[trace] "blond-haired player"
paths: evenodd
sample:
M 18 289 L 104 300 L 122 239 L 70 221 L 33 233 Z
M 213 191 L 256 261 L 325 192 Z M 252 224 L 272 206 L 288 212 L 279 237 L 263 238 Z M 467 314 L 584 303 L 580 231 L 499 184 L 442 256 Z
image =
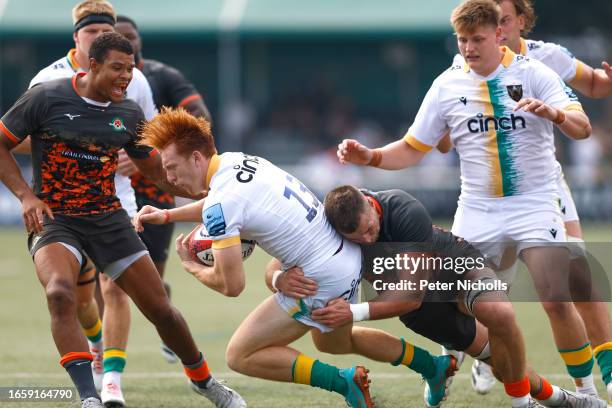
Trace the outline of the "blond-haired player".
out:
M 558 44 L 534 40 L 525 38 L 535 26 L 536 17 L 531 0 L 495 0 L 500 8 L 500 25 L 502 32 L 501 43 L 517 54 L 536 59 L 555 71 L 566 83 L 584 95 L 593 98 L 604 98 L 612 95 L 612 69 L 606 61 L 602 61 L 602 69 L 595 69 L 574 57 L 570 51 Z M 608 399 L 612 400 L 611 374 L 612 370 L 612 327 L 606 305 L 602 302 L 589 301 L 588 295 L 578 295 L 583 300 L 574 303 L 584 322 L 593 353 L 600 368 L 604 384 L 608 387 Z M 574 276 L 589 279 L 591 274 L 586 260 L 584 242 L 578 212 L 558 161 L 555 167 L 560 205 L 568 241 L 572 243 L 570 257 L 570 273 Z M 472 385 L 480 393 L 487 393 L 495 383 L 495 379 L 486 363 L 475 361 L 472 367 Z M 577 391 L 597 395 L 593 380 L 592 374 L 587 374 L 585 370 L 575 379 Z M 510 277 L 516 269 L 516 265 L 510 259 L 505 273 Z M 464 63 L 460 54 L 456 56 L 454 64 Z
M 580 318 L 571 303 L 552 301 L 564 297 L 568 299 L 569 253 L 566 247 L 562 218 L 557 202 L 554 168 L 553 124 L 570 137 L 577 139 L 588 137 L 591 131 L 588 119 L 577 100 L 553 71 L 537 61 L 517 55 L 505 47 L 500 47 L 499 10 L 493 0 L 467 0 L 453 11 L 451 22 L 456 32 L 459 49 L 466 62 L 463 66 L 453 66 L 440 75 L 429 90 L 413 123 L 404 139 L 378 149 L 371 149 L 353 140 L 344 140 L 339 146 L 338 155 L 341 162 L 375 166 L 387 169 L 399 169 L 414 165 L 449 132 L 461 160 L 461 194 L 452 232 L 474 243 L 493 243 L 479 246 L 494 262 L 500 262 L 502 246 L 493 244 L 506 242 L 517 243 L 517 252 L 528 266 L 551 324 L 559 350 L 573 350 L 567 353 L 578 366 L 592 365 L 592 357 L 586 356 L 586 334 Z M 525 378 L 504 379 L 506 392 L 514 398 L 513 406 L 527 404 L 529 385 Z

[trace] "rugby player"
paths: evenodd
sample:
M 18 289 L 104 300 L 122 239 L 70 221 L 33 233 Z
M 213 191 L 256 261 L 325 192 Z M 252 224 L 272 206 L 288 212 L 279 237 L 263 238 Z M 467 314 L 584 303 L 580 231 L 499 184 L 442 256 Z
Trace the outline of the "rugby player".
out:
M 96 387 L 100 390 L 103 402 L 123 406 L 125 402 L 121 387 L 121 375 L 125 368 L 127 356 L 126 352 L 131 316 L 128 296 L 110 279 L 104 274 L 99 275 L 100 287 L 106 308 L 103 323 L 100 319 L 103 303 L 97 304 L 93 295 L 98 274 L 92 263 L 88 262 L 79 277 L 77 285 L 78 317 L 88 339 L 91 351 L 94 358 L 92 366 Z M 84 0 L 72 9 L 72 17 L 74 25 L 73 38 L 75 45 L 67 54 L 40 71 L 31 81 L 29 87 L 58 78 L 71 78 L 78 72 L 86 72 L 89 68 L 89 50 L 92 43 L 100 34 L 114 31 L 116 15 L 112 5 L 105 0 Z M 133 77 L 126 90 L 126 98 L 136 101 L 143 111 L 147 120 L 152 118 L 156 113 L 151 89 L 145 77 L 138 69 L 133 69 Z M 115 176 L 116 194 L 129 217 L 133 217 L 137 211 L 137 205 L 130 179 L 118 172 Z M 29 145 L 29 138 L 18 146 L 14 150 L 25 150 Z M 120 157 L 125 153 L 120 151 Z M 77 117 L 72 118 L 78 121 Z
M 136 23 L 128 17 L 119 15 L 114 30 L 125 36 L 130 42 L 134 49 L 136 67 L 142 71 L 151 87 L 156 108 L 160 111 L 163 106 L 174 107 L 183 106 L 191 115 L 203 117 L 210 121 L 210 113 L 204 102 L 203 97 L 187 79 L 177 69 L 158 61 L 150 59 L 144 59 L 142 55 L 142 41 Z M 136 202 L 139 210 L 145 205 L 169 209 L 175 207 L 175 201 L 173 196 L 162 190 L 154 183 L 135 170 L 135 166 L 124 153 L 119 159 L 118 173 L 129 176 L 135 192 Z M 168 251 L 174 229 L 174 223 L 160 225 L 147 224 L 139 235 L 145 244 L 158 271 L 163 280 Z M 177 359 L 173 352 L 163 342 L 161 348 L 164 358 L 170 363 L 175 363 Z M 164 279 L 164 286 L 171 297 L 170 285 Z
M 80 72 L 71 77 L 45 82 L 30 88 L 0 120 L 0 178 L 22 203 L 25 226 L 29 233 L 28 244 L 35 266 L 37 275 L 44 289 L 51 318 L 51 331 L 61 359 L 60 363 L 68 372 L 81 398 L 83 407 L 103 407 L 93 381 L 91 366 L 92 356 L 77 321 L 75 292 L 78 275 L 87 253 L 96 265 L 126 292 L 145 316 L 153 323 L 162 339 L 181 358 L 192 390 L 210 399 L 217 407 L 242 407 L 246 405 L 240 396 L 214 379 L 201 352 L 197 348 L 182 316 L 170 303 L 159 276 L 144 246 L 132 228 L 129 218 L 115 194 L 114 179 L 118 150 L 124 148 L 142 172 L 176 194 L 186 194 L 182 190 L 168 184 L 159 157 L 153 149 L 136 145 L 136 128 L 144 119 L 143 112 L 135 102 L 124 98 L 125 91 L 131 81 L 135 64 L 131 45 L 121 34 L 110 32 L 99 35 L 91 44 L 88 73 Z M 33 191 L 22 176 L 9 149 L 31 134 L 34 171 Z
M 352 303 L 357 297 L 361 273 L 361 252 L 358 246 L 342 239 L 327 222 L 321 203 L 299 180 L 262 158 L 241 153 L 217 154 L 208 121 L 194 117 L 182 109 L 165 109 L 144 127 L 142 142 L 159 150 L 170 182 L 195 194 L 205 190 L 209 193 L 205 200 L 170 210 L 144 206 L 134 220 L 135 227 L 140 231 L 144 222 L 159 224 L 180 221 L 202 221 L 213 241 L 214 265 L 209 267 L 193 261 L 188 246 L 190 237 L 177 239 L 177 249 L 185 269 L 205 285 L 227 296 L 237 296 L 244 290 L 245 282 L 240 239 L 256 240 L 259 246 L 287 266 L 299 265 L 307 276 L 316 276 L 319 286 L 316 296 L 296 300 L 279 292 L 262 302 L 241 324 L 232 337 L 226 350 L 227 364 L 234 370 L 247 375 L 272 380 L 305 384 L 340 393 L 352 407 L 371 407 L 366 370 L 360 366 L 342 369 L 321 362 L 290 348 L 290 344 L 310 331 L 315 343 L 333 343 L 335 338 L 350 336 L 350 326 L 335 331 L 311 319 L 311 311 L 340 296 Z M 443 398 L 445 378 L 453 371 L 453 357 L 434 358 L 423 350 L 421 360 L 430 362 L 429 380 L 442 384 L 439 399 Z M 385 350 L 368 341 L 363 341 L 364 349 L 358 353 L 377 360 L 403 362 L 404 350 Z M 373 329 L 370 334 L 387 334 Z
M 352 186 L 340 186 L 329 192 L 324 201 L 325 212 L 331 225 L 346 238 L 366 246 L 376 243 L 404 243 L 430 250 L 430 255 L 445 258 L 461 258 L 465 260 L 476 260 L 483 256 L 468 243 L 433 225 L 429 214 L 419 201 L 404 191 L 394 190 L 375 192 L 359 190 Z M 510 360 L 517 353 L 510 350 L 513 346 L 498 349 L 495 343 L 521 341 L 521 335 L 513 316 L 512 308 L 502 290 L 493 303 L 487 289 L 453 290 L 452 296 L 442 296 L 434 291 L 425 294 L 423 301 L 413 303 L 412 308 L 398 315 L 405 326 L 437 343 L 455 350 L 462 350 L 480 361 L 494 361 L 497 353 L 501 353 L 497 360 L 498 375 L 503 378 L 514 362 Z M 378 297 L 360 304 L 350 305 L 343 301 L 332 301 L 329 306 L 312 312 L 316 320 L 334 327 L 340 326 L 353 321 L 379 319 L 381 309 L 397 307 L 384 295 L 389 291 L 382 289 Z M 589 395 L 577 394 L 552 385 L 528 368 L 531 395 L 545 406 L 556 407 L 606 407 L 606 403 Z M 292 293 L 297 297 L 310 296 L 317 283 L 307 278 L 296 268 L 292 268 L 276 276 L 276 288 L 285 293 Z M 435 279 L 445 282 L 459 282 L 468 279 L 491 283 L 491 273 L 476 270 L 468 272 L 457 269 L 448 274 L 438 274 Z M 365 269 L 364 278 L 371 282 L 382 277 Z M 376 343 L 382 348 L 396 347 L 394 339 L 387 338 L 385 343 Z M 431 391 L 427 385 L 424 396 L 426 406 L 432 407 L 430 397 Z M 415 274 L 411 279 L 417 283 L 423 278 Z M 301 289 L 305 287 L 312 289 L 304 294 Z M 430 243 L 430 247 L 419 245 L 418 243 Z M 363 329 L 354 325 L 353 332 Z
M 496 0 L 501 10 L 500 26 L 502 31 L 501 42 L 517 54 L 536 59 L 542 62 L 554 71 L 570 86 L 585 96 L 593 98 L 604 98 L 612 95 L 612 69 L 606 61 L 602 61 L 602 69 L 595 69 L 574 57 L 564 46 L 525 38 L 534 27 L 536 17 L 530 0 Z M 603 381 L 607 388 L 608 398 L 612 402 L 612 386 L 611 382 L 612 364 L 612 327 L 606 303 L 594 301 L 576 301 L 574 304 L 584 321 L 593 354 L 599 366 Z M 571 252 L 570 273 L 574 276 L 591 276 L 588 264 L 585 257 L 582 231 L 577 210 L 560 165 L 557 161 L 556 167 L 558 190 L 563 218 L 568 241 L 572 243 Z M 493 381 L 487 381 L 488 370 L 484 364 L 472 369 L 474 384 L 479 392 L 488 391 Z M 598 395 L 591 374 L 575 379 L 577 391 Z
M 451 21 L 457 35 L 459 50 L 467 62 L 462 66 L 449 68 L 435 80 L 405 138 L 379 149 L 370 149 L 353 140 L 345 140 L 339 145 L 338 156 L 341 163 L 352 163 L 396 170 L 416 164 L 448 131 L 460 157 L 462 188 L 452 233 L 473 243 L 498 267 L 501 256 L 501 242 L 512 242 L 530 271 L 543 306 L 549 317 L 557 346 L 565 361 L 571 375 L 575 378 L 590 373 L 593 361 L 580 317 L 570 303 L 551 300 L 569 298 L 569 258 L 560 210 L 557 201 L 554 173 L 553 123 L 569 137 L 576 139 L 588 137 L 591 130 L 588 119 L 577 100 L 553 71 L 537 61 L 516 55 L 506 47 L 499 47 L 502 30 L 498 27 L 499 13 L 495 2 L 486 0 L 468 0 L 453 10 Z M 511 392 L 518 398 L 526 398 L 529 392 L 529 382 L 525 377 Z

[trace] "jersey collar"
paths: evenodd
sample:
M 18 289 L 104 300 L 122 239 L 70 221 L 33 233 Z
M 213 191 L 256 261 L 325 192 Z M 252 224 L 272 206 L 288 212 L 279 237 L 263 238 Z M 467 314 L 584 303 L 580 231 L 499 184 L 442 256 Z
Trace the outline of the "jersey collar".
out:
M 527 49 L 526 42 L 521 36 L 520 41 L 520 55 L 526 56 L 527 52 Z
M 379 217 L 379 220 L 382 221 L 383 214 L 382 212 L 382 208 L 380 204 L 374 197 L 367 195 L 366 198 L 370 204 L 374 207 Z
M 80 68 L 77 61 L 75 57 L 76 49 L 72 48 L 74 49 L 70 49 L 66 57 L 69 64 L 73 71 L 77 72 L 81 69 Z
M 205 179 L 205 184 L 204 186 L 205 190 L 208 190 L 210 185 L 211 180 L 215 173 L 218 171 L 220 164 L 221 159 L 219 155 L 215 154 L 210 158 L 210 159 Z

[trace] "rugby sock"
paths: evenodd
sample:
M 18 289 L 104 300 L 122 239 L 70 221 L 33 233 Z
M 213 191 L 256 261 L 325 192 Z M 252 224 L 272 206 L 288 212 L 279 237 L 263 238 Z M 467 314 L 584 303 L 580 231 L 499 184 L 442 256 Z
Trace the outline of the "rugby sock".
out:
M 60 364 L 65 368 L 72 380 L 80 396 L 81 400 L 91 397 L 100 398 L 95 388 L 91 368 L 92 355 L 88 352 L 68 352 L 60 360 Z
M 87 336 L 88 340 L 92 343 L 95 348 L 102 349 L 102 323 L 98 317 L 96 324 L 89 328 L 83 328 L 83 333 Z
M 504 387 L 507 394 L 511 397 L 512 401 L 512 407 L 515 408 L 521 407 L 525 407 L 529 404 L 530 392 L 530 387 L 529 380 L 526 375 L 523 379 L 515 382 L 504 383 Z
M 594 355 L 601 372 L 602 378 L 605 385 L 607 386 L 611 383 L 612 365 L 612 342 L 606 342 L 594 348 Z
M 402 365 L 407 366 L 427 379 L 432 378 L 436 372 L 436 368 L 433 356 L 427 351 L 421 348 L 406 342 L 404 338 L 400 338 L 402 345 L 402 353 L 397 360 L 391 363 L 394 366 Z
M 594 364 L 593 353 L 589 343 L 586 344 L 576 349 L 562 350 L 560 349 L 559 351 L 566 365 L 568 373 L 574 378 L 574 382 L 576 386 L 576 390 L 581 393 L 596 394 L 597 392 L 594 385 L 592 370 Z
M 104 373 L 112 371 L 122 373 L 124 370 L 126 363 L 127 354 L 126 354 L 125 350 L 117 348 L 105 348 L 103 355 L 103 361 Z
M 183 363 L 184 367 L 184 372 L 190 379 L 196 385 L 201 388 L 206 388 L 209 381 L 210 381 L 211 377 L 210 371 L 206 361 L 200 351 L 200 359 L 196 363 L 192 364 L 187 364 Z
M 327 364 L 321 362 L 303 354 L 299 354 L 294 363 L 292 369 L 293 383 L 309 385 L 327 390 L 336 392 L 345 396 L 348 392 L 348 387 L 347 380 L 341 376 L 337 367 Z
M 544 378 L 540 377 L 540 387 L 536 390 L 532 389 L 531 392 L 532 397 L 541 402 L 546 406 L 556 406 L 560 404 L 563 400 L 563 395 L 559 387 L 551 384 Z

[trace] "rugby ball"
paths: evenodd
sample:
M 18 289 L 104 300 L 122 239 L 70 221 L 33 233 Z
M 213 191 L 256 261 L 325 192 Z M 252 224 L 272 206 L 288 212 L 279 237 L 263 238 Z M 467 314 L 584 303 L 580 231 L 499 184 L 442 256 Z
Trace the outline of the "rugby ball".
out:
M 201 224 L 195 228 L 189 241 L 189 250 L 194 261 L 207 266 L 213 266 L 214 260 L 212 246 L 212 241 L 206 229 L 205 225 Z M 256 241 L 243 239 L 241 240 L 242 258 L 244 262 L 253 252 L 256 245 Z

